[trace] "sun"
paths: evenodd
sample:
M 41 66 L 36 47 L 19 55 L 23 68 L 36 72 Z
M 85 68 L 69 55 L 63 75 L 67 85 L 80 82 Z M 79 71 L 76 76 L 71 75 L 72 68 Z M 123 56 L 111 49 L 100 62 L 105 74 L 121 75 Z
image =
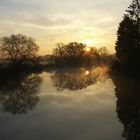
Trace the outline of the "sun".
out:
M 85 51 L 88 52 L 92 51 L 91 50 L 91 48 L 89 47 L 85 47 Z

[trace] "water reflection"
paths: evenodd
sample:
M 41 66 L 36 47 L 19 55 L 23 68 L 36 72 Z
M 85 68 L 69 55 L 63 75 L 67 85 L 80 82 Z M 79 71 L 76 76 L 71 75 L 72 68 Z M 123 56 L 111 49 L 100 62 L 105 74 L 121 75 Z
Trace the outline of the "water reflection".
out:
M 123 77 L 119 75 L 113 75 L 112 78 L 114 83 L 116 87 L 115 90 L 115 94 L 117 98 L 116 107 L 116 111 L 119 119 L 122 123 L 124 127 L 124 131 L 122 133 L 122 137 L 123 137 L 127 140 L 140 140 L 140 82 L 136 81 L 137 80 L 132 80 L 125 77 Z
M 37 95 L 38 88 L 41 82 L 41 78 L 39 76 L 35 75 L 31 75 L 23 73 L 17 74 L 13 73 L 15 74 L 10 74 L 2 75 L 1 73 L 0 84 L 0 105 L 1 111 L 5 112 L 9 112 L 13 114 L 20 114 L 27 113 L 28 111 L 33 109 L 39 100 L 39 98 Z
M 54 88 L 55 86 L 58 91 L 63 91 L 64 89 L 73 90 L 71 91 L 77 90 L 81 90 L 87 88 L 89 86 L 94 84 L 98 81 L 104 82 L 108 76 L 107 75 L 108 68 L 106 67 L 95 67 L 97 68 L 89 69 L 88 70 L 84 68 L 77 69 L 65 70 L 61 71 L 57 71 L 51 75 L 51 77 L 52 81 Z

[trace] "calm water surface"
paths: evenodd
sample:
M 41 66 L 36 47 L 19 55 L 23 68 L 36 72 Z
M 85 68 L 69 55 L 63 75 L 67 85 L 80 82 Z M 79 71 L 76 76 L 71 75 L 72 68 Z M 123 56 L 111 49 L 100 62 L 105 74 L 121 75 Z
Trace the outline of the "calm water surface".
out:
M 131 81 L 129 81 L 119 76 L 108 76 L 106 67 L 90 69 L 83 68 L 77 69 L 66 69 L 47 72 L 43 72 L 39 74 L 24 74 L 2 79 L 0 82 L 0 135 L 0 140 L 94 140 L 123 140 L 128 138 L 134 140 L 139 137 L 139 131 L 140 129 L 138 125 L 139 118 L 138 105 L 139 107 L 138 96 L 133 99 L 132 93 L 135 93 L 139 91 L 139 85 Z

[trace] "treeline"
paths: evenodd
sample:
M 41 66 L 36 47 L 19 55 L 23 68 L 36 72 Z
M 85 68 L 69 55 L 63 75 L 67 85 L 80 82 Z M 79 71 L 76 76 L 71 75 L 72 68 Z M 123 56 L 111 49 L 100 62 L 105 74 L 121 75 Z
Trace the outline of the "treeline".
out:
M 87 47 L 86 44 L 79 43 L 77 42 L 72 42 L 67 44 L 59 43 L 55 49 L 54 48 L 53 53 L 52 55 L 38 56 L 39 47 L 36 43 L 34 39 L 21 34 L 16 34 L 18 35 L 12 35 L 8 37 L 3 37 L 1 40 L 0 51 L 1 59 L 0 63 L 1 67 L 16 67 L 16 69 L 25 68 L 25 66 L 31 67 L 36 70 L 36 67 L 41 68 L 51 67 L 68 66 L 91 66 L 100 64 L 104 64 L 108 65 L 112 62 L 113 58 L 108 52 L 106 48 L 99 48 L 101 49 Z
M 76 42 L 71 42 L 67 44 L 59 43 L 55 49 L 53 51 L 54 61 L 56 65 L 63 66 L 87 66 L 103 65 L 111 65 L 114 59 L 114 56 L 109 54 L 108 50 L 105 47 L 97 49 L 98 48 L 93 47 L 89 47 L 84 44 Z

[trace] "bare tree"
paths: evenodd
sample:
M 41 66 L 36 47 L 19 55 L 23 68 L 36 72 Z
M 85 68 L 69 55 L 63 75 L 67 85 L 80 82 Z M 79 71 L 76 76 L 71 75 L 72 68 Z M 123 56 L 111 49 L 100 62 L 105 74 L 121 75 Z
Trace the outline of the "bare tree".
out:
M 98 49 L 98 54 L 101 56 L 105 56 L 109 55 L 109 53 L 106 47 L 103 47 Z
M 87 46 L 81 43 L 75 42 L 71 42 L 67 44 L 59 43 L 57 44 L 57 48 L 54 49 L 54 55 L 57 56 L 82 56 L 84 53 L 84 48 Z
M 1 39 L 1 43 L 0 48 L 2 55 L 3 58 L 6 58 L 10 60 L 13 64 L 18 65 L 25 63 L 27 60 L 32 59 L 35 57 L 39 49 L 38 45 L 36 44 L 34 39 L 30 37 L 25 36 L 21 34 L 16 34 L 18 35 L 12 35 L 9 37 L 4 37 Z

